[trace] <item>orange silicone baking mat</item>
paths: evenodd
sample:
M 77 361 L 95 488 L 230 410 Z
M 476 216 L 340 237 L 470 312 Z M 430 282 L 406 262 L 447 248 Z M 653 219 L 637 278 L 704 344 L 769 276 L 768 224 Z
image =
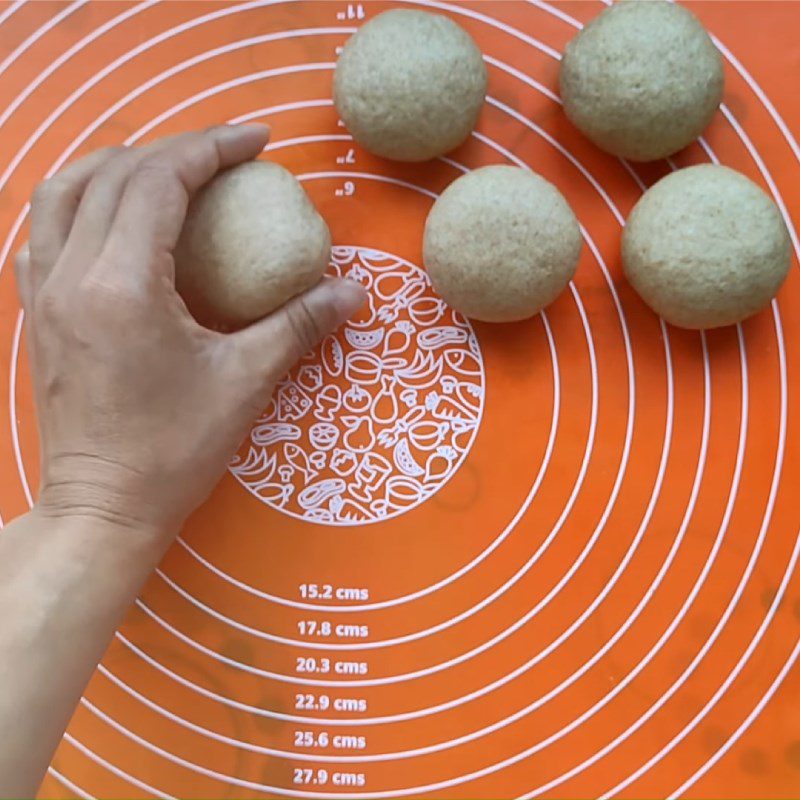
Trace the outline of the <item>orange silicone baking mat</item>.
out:
M 574 32 L 603 9 L 602 2 L 405 2 L 449 15 L 475 36 L 489 65 L 489 96 L 477 130 L 465 146 L 434 163 L 410 167 L 376 159 L 354 144 L 331 107 L 331 79 L 338 49 L 359 24 L 388 5 L 369 2 L 5 2 L 0 5 L 0 465 L 0 512 L 6 521 L 28 509 L 38 476 L 35 424 L 10 257 L 26 238 L 28 199 L 35 182 L 91 149 L 231 120 L 268 120 L 274 133 L 267 155 L 298 175 L 333 229 L 332 269 L 369 287 L 370 306 L 283 381 L 209 503 L 193 517 L 130 613 L 82 700 L 43 786 L 42 797 L 717 797 L 800 797 L 800 578 L 797 573 L 800 463 L 800 306 L 795 227 L 800 203 L 799 3 L 693 3 L 724 55 L 727 82 L 723 107 L 702 139 L 669 162 L 635 168 L 596 150 L 565 121 L 557 94 L 558 55 Z M 619 245 L 622 222 L 646 186 L 671 169 L 708 160 L 741 169 L 773 196 L 789 223 L 795 255 L 791 276 L 773 306 L 739 327 L 702 334 L 665 327 L 620 278 Z M 510 326 L 471 325 L 432 294 L 421 261 L 422 223 L 436 196 L 465 170 L 492 163 L 514 163 L 537 171 L 561 188 L 583 223 L 584 249 L 574 284 L 536 319 Z

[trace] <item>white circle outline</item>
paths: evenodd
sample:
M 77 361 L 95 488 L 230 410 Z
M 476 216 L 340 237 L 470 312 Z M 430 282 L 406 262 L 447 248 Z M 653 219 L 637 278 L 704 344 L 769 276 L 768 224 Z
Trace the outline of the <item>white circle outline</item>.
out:
M 73 0 L 73 2 L 66 5 L 31 34 L 22 41 L 0 64 L 0 76 L 4 73 L 19 57 L 41 38 L 65 19 L 86 4 L 89 0 Z M 4 22 L 25 3 L 13 4 L 0 15 L 0 25 Z

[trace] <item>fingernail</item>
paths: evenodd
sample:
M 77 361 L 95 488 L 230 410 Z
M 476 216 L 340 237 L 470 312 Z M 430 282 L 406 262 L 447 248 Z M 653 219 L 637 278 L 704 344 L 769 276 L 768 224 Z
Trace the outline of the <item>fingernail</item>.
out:
M 233 141 L 240 143 L 243 141 L 259 141 L 263 145 L 268 141 L 271 129 L 268 125 L 257 123 L 250 123 L 239 125 L 223 125 L 215 129 L 216 135 L 226 142 Z
M 271 127 L 265 123 L 246 123 L 236 126 L 247 131 L 254 132 L 258 131 L 262 135 L 267 135 L 271 132 Z
M 333 293 L 333 301 L 338 311 L 345 320 L 354 314 L 363 306 L 367 299 L 367 292 L 361 284 L 349 279 L 342 279 L 334 282 L 331 286 L 331 290 Z

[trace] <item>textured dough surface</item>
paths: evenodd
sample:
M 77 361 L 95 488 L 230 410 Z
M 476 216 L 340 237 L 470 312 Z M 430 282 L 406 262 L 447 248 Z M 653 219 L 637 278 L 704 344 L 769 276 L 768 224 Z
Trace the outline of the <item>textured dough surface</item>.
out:
M 560 76 L 561 94 L 567 116 L 595 144 L 609 153 L 635 161 L 647 161 L 667 157 L 693 142 L 710 122 L 722 98 L 724 79 L 722 59 L 702 25 L 689 10 L 666 0 L 627 0 L 607 8 L 568 43 L 561 63 Z
M 331 240 L 327 225 L 317 212 L 300 183 L 284 168 L 274 163 L 257 161 L 240 165 L 217 176 L 192 200 L 181 236 L 175 251 L 176 287 L 199 322 L 215 327 L 238 327 L 259 319 L 318 282 L 328 266 Z
M 488 322 L 504 322 L 524 319 L 537 313 L 561 293 L 575 272 L 582 244 L 578 221 L 565 199 L 553 185 L 535 173 L 515 167 L 498 165 L 481 168 L 458 178 L 438 198 L 427 218 L 424 239 L 424 260 L 434 288 L 454 308 L 469 317 Z
M 789 234 L 778 208 L 760 187 L 738 172 L 719 165 L 700 165 L 672 173 L 659 181 L 646 192 L 633 209 L 623 233 L 622 248 L 623 263 L 627 277 L 646 303 L 668 322 L 681 327 L 695 329 L 711 328 L 737 323 L 764 308 L 775 295 L 786 277 L 791 261 Z
M 337 64 L 334 80 L 334 103 L 348 130 L 363 147 L 379 156 L 402 161 L 424 161 L 453 150 L 467 138 L 475 126 L 486 95 L 487 74 L 480 50 L 468 33 L 448 17 L 411 9 L 394 9 L 382 13 L 363 25 L 346 44 Z

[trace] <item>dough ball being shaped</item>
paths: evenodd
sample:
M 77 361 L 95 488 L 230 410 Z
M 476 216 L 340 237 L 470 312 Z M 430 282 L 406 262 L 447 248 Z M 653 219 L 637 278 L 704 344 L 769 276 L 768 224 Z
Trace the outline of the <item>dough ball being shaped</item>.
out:
M 424 236 L 424 261 L 434 288 L 454 308 L 466 316 L 488 322 L 510 322 L 530 317 L 554 300 L 568 284 L 576 269 L 582 245 L 581 233 L 577 219 L 561 193 L 549 182 L 532 172 L 512 166 L 498 165 L 478 169 L 457 179 L 438 198 L 427 218 Z
M 197 320 L 211 327 L 241 327 L 266 315 L 318 282 L 328 266 L 331 243 L 328 227 L 313 205 L 300 183 L 284 168 L 274 163 L 256 161 L 243 164 L 219 174 L 192 200 L 175 253 L 176 287 Z
M 467 138 L 475 126 L 486 95 L 487 75 L 481 52 L 469 34 L 448 17 L 410 9 L 394 9 L 379 14 L 361 27 L 345 46 L 337 64 L 334 80 L 334 101 L 339 114 L 354 139 L 370 152 L 386 158 L 410 162 L 425 161 L 453 150 Z
M 645 193 L 633 209 L 623 233 L 622 246 L 623 265 L 628 279 L 647 304 L 668 322 L 680 327 L 694 329 L 714 328 L 739 322 L 764 308 L 775 295 L 787 276 L 791 260 L 789 234 L 778 208 L 758 186 L 740 173 L 719 165 L 701 165 L 674 172 L 660 180 Z
M 680 5 L 664 0 L 627 0 L 608 7 L 568 43 L 561 63 L 560 86 L 565 112 L 578 129 L 599 147 L 611 154 L 635 161 L 649 161 L 666 157 L 682 149 L 696 139 L 710 122 L 722 99 L 724 80 L 722 59 L 702 25 L 692 13 Z

